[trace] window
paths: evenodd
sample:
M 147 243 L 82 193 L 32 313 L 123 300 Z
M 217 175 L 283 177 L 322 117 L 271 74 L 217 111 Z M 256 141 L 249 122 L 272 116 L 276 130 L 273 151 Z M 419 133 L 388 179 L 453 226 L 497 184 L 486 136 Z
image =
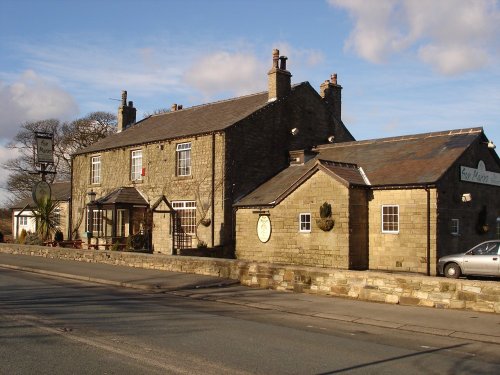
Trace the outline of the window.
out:
M 459 219 L 451 219 L 451 234 L 454 235 L 458 235 L 459 233 Z
M 53 218 L 54 222 L 58 228 L 61 224 L 61 212 L 60 207 L 56 207 L 53 212 Z
M 185 143 L 177 144 L 176 149 L 177 172 L 177 176 L 187 176 L 191 175 L 191 142 Z
M 99 236 L 101 232 L 102 234 L 103 228 L 103 210 L 89 210 L 88 208 L 87 213 L 87 232 L 92 232 L 94 237 L 95 236 Z
M 382 205 L 382 233 L 399 233 L 399 206 L 395 205 Z
M 471 255 L 497 255 L 498 251 L 499 243 L 495 242 L 486 242 L 488 243 L 484 243 L 477 246 L 468 253 Z
M 97 184 L 101 183 L 101 158 L 100 156 L 96 156 L 91 158 L 91 183 L 93 184 Z
M 28 221 L 26 216 L 20 216 L 19 219 L 19 225 L 22 226 L 26 226 L 28 225 Z
M 142 180 L 142 150 L 136 150 L 131 152 L 131 180 L 134 181 L 138 181 Z
M 192 235 L 195 235 L 196 227 L 196 201 L 172 201 L 172 207 L 176 210 L 177 214 L 177 218 L 179 222 L 184 233 Z
M 311 214 L 309 213 L 301 213 L 299 216 L 299 231 L 304 233 L 311 232 Z

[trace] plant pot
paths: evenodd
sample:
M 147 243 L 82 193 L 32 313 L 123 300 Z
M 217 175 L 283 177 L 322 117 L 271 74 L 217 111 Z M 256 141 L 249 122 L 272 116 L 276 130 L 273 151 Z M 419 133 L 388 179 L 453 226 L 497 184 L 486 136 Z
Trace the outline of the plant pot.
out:
M 330 218 L 321 218 L 316 220 L 317 227 L 324 231 L 329 231 L 333 228 L 334 224 L 334 220 Z

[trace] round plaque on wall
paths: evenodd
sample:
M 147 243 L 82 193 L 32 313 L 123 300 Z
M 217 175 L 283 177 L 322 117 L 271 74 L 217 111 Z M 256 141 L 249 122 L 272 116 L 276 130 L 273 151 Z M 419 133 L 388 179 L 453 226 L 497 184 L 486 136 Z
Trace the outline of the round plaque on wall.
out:
M 265 215 L 260 215 L 257 224 L 257 234 L 260 241 L 264 243 L 266 242 L 270 239 L 271 231 L 271 224 L 269 216 Z

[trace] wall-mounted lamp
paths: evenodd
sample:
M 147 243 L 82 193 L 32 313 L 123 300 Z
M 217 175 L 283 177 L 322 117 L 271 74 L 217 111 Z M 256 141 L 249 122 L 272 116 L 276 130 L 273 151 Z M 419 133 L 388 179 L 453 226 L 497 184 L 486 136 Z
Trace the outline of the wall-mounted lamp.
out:
M 470 202 L 472 199 L 472 197 L 470 193 L 463 193 L 461 199 L 462 197 L 462 202 Z
M 291 134 L 295 136 L 296 135 L 299 133 L 299 129 L 298 128 L 295 128 L 291 129 Z
M 95 202 L 96 194 L 93 190 L 92 188 L 91 191 L 86 194 L 89 196 L 89 203 L 93 203 Z
M 494 141 L 489 140 L 491 141 L 485 142 L 481 142 L 484 144 L 486 144 L 489 149 L 495 149 L 496 147 L 496 145 L 492 142 Z
M 330 135 L 327 139 L 329 143 L 333 143 L 335 138 L 333 135 L 331 137 Z

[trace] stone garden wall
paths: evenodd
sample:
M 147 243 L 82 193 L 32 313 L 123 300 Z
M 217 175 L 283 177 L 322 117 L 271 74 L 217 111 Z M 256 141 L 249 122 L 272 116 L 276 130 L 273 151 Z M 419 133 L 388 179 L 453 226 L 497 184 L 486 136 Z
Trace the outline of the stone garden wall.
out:
M 0 252 L 4 253 L 26 255 L 90 262 L 208 275 L 239 280 L 242 285 L 288 291 L 327 295 L 363 300 L 395 304 L 457 309 L 467 309 L 476 311 L 500 313 L 500 283 L 496 280 L 471 280 L 463 279 L 457 280 L 412 274 L 403 274 L 368 271 L 351 271 L 322 268 L 294 266 L 214 258 L 207 258 L 133 253 L 116 251 L 86 250 L 10 244 L 0 244 Z

